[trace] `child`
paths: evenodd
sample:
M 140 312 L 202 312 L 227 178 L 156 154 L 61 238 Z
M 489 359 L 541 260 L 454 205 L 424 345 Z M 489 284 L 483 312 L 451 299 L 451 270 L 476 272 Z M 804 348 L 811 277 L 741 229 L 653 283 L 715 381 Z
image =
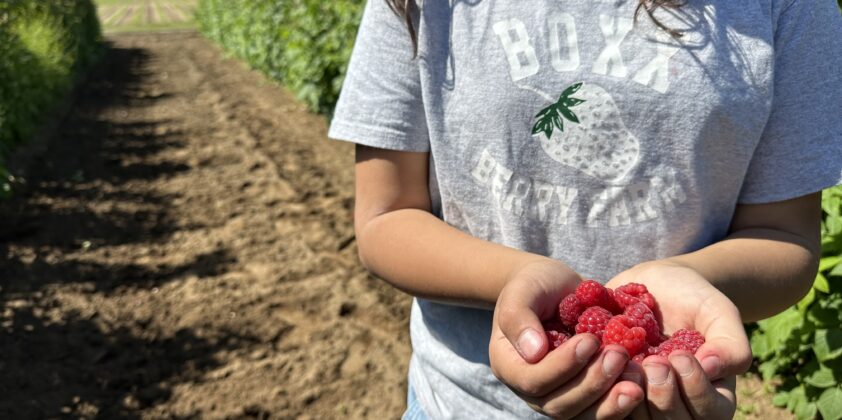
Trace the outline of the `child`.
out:
M 842 22 L 832 0 L 686 1 L 604 0 L 442 1 L 408 2 L 369 0 L 329 136 L 357 143 L 355 227 L 362 264 L 392 285 L 414 296 L 410 324 L 413 352 L 409 372 L 409 406 L 404 418 L 665 418 L 730 418 L 735 412 L 735 377 L 749 367 L 751 352 L 741 322 L 766 318 L 795 303 L 810 287 L 817 268 L 820 190 L 842 182 L 842 96 Z M 697 328 L 708 340 L 694 355 L 651 356 L 637 365 L 621 346 L 600 347 L 592 334 L 576 335 L 551 353 L 541 323 L 557 311 L 559 300 L 584 278 L 595 278 L 613 287 L 630 282 L 644 283 L 659 302 L 665 332 Z

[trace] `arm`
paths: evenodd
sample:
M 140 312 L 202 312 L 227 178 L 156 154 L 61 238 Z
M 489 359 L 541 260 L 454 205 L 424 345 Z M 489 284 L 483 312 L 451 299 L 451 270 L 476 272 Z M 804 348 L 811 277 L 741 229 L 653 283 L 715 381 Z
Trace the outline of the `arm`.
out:
M 400 152 L 357 146 L 355 227 L 360 257 L 365 267 L 394 286 L 415 296 L 464 305 L 487 307 L 495 309 L 489 351 L 491 370 L 505 384 L 537 411 L 560 418 L 574 417 L 623 418 L 644 398 L 643 389 L 636 383 L 618 379 L 628 359 L 625 349 L 618 346 L 608 346 L 601 352 L 595 335 L 582 334 L 570 339 L 553 352 L 547 354 L 548 344 L 540 321 L 557 312 L 558 297 L 572 290 L 581 278 L 569 268 L 557 260 L 516 250 L 472 237 L 448 225 L 431 214 L 428 186 L 428 157 L 426 153 Z
M 753 321 L 766 318 L 782 311 L 794 303 L 808 292 L 816 275 L 820 253 L 820 192 L 785 201 L 766 204 L 740 205 L 736 209 L 729 236 L 721 241 L 695 252 L 675 257 L 667 260 L 694 269 L 731 299 L 741 312 L 743 321 Z
M 725 239 L 695 252 L 666 259 L 641 264 L 621 274 L 611 282 L 614 286 L 632 281 L 646 284 L 658 300 L 665 328 L 669 331 L 689 327 L 701 330 L 708 340 L 692 358 L 689 354 L 673 354 L 667 359 L 660 356 L 649 356 L 643 363 L 647 384 L 647 404 L 637 407 L 632 417 L 636 419 L 664 416 L 682 418 L 727 418 L 733 415 L 735 408 L 735 375 L 745 371 L 751 360 L 751 353 L 741 322 L 768 317 L 795 303 L 808 290 L 815 276 L 819 254 L 820 194 L 816 193 L 790 200 L 767 204 L 737 206 L 729 234 Z
M 519 268 L 534 262 L 555 266 L 560 276 L 565 277 L 574 285 L 579 277 L 564 264 L 546 257 L 517 250 L 475 238 L 452 227 L 430 213 L 430 200 L 428 188 L 428 153 L 401 152 L 357 146 L 355 227 L 360 258 L 365 267 L 394 286 L 412 295 L 440 301 L 492 309 L 507 279 Z

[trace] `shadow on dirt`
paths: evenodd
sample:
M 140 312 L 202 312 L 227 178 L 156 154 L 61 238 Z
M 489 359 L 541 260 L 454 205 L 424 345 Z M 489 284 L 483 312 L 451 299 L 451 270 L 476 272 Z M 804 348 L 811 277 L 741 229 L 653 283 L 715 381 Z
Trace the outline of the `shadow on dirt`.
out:
M 53 289 L 69 285 L 87 294 L 118 294 L 128 290 L 149 289 L 186 276 L 206 277 L 224 273 L 237 260 L 223 247 L 177 264 L 138 264 L 91 262 L 84 257 L 84 250 L 104 246 L 153 243 L 166 240 L 180 228 L 168 205 L 180 196 L 145 192 L 136 188 L 126 191 L 117 187 L 142 180 L 167 179 L 191 168 L 169 158 L 184 145 L 183 133 L 172 127 L 179 122 L 170 120 L 137 120 L 124 109 L 148 106 L 171 95 L 149 81 L 159 76 L 146 70 L 151 55 L 143 49 L 109 47 L 103 61 L 79 92 L 73 109 L 61 124 L 57 135 L 52 138 L 46 152 L 31 163 L 26 187 L 0 206 L 0 364 L 0 418 L 20 419 L 69 417 L 138 418 L 137 411 L 168 399 L 175 384 L 196 380 L 218 364 L 213 355 L 255 340 L 229 331 L 214 331 L 211 338 L 185 328 L 166 335 L 144 324 L 152 321 L 134 317 L 118 324 L 102 316 L 96 307 L 85 314 L 63 308 Z

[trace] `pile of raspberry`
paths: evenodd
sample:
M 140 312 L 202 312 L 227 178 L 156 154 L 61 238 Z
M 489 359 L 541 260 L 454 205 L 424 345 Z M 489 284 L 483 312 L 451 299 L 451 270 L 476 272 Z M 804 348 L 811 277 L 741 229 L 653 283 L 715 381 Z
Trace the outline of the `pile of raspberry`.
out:
M 704 337 L 696 330 L 682 329 L 677 331 L 669 338 L 662 333 L 655 315 L 656 301 L 643 284 L 629 283 L 612 290 L 592 280 L 586 280 L 579 284 L 574 292 L 564 297 L 559 305 L 558 317 L 544 322 L 544 327 L 552 350 L 558 347 L 574 334 L 591 333 L 597 336 L 603 345 L 616 344 L 623 346 L 634 360 L 640 362 L 649 355 L 668 356 L 672 351 L 683 350 L 693 353 L 705 342 Z

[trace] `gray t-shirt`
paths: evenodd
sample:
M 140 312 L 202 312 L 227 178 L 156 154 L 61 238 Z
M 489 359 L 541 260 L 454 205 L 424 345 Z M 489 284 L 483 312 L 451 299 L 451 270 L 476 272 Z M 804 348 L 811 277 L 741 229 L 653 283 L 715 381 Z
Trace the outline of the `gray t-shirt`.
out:
M 369 0 L 328 136 L 380 148 L 431 153 L 430 184 L 434 213 L 449 224 L 479 238 L 562 260 L 582 275 L 604 281 L 635 264 L 697 250 L 726 236 L 736 204 L 773 202 L 801 196 L 842 182 L 842 22 L 833 0 L 690 0 L 681 10 L 659 10 L 656 15 L 667 26 L 684 33 L 676 40 L 655 27 L 644 12 L 634 21 L 636 1 L 524 0 L 425 1 L 418 18 L 418 57 L 413 59 L 410 39 L 402 23 L 381 0 Z M 540 418 L 490 373 L 487 350 L 492 312 L 415 299 L 410 324 L 413 349 L 409 379 L 425 411 L 433 418 Z

